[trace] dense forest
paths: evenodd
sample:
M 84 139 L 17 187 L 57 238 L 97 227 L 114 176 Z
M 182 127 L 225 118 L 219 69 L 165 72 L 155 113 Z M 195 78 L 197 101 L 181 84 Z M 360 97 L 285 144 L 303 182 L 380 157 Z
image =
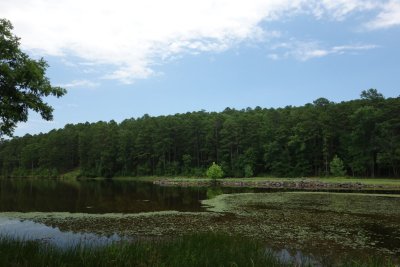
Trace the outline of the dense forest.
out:
M 384 98 L 376 89 L 370 89 L 361 93 L 360 99 L 338 103 L 333 103 L 323 97 L 301 107 L 288 106 L 283 108 L 260 108 L 238 110 L 227 108 L 222 112 L 210 112 L 202 111 L 155 117 L 145 115 L 140 118 L 123 120 L 120 124 L 114 121 L 106 122 L 70 124 L 61 129 L 38 135 L 27 135 L 9 140 L 0 140 L 0 172 L 2 176 L 11 177 L 36 176 L 55 176 L 78 169 L 81 176 L 88 177 L 100 176 L 105 177 L 121 176 L 172 175 L 203 176 L 207 167 L 214 162 L 222 166 L 226 176 L 233 177 L 272 175 L 282 177 L 324 176 L 330 174 L 330 163 L 335 156 L 343 161 L 347 175 L 365 177 L 400 177 L 400 97 L 392 98 Z

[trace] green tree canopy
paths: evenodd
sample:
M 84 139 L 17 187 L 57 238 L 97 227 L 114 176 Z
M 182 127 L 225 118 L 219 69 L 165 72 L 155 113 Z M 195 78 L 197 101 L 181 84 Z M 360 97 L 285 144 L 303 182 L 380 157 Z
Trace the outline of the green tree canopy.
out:
M 336 154 L 330 164 L 330 171 L 333 176 L 337 177 L 341 177 L 346 175 L 346 171 L 345 170 L 343 161 L 342 161 Z
M 224 174 L 222 169 L 221 166 L 220 166 L 214 162 L 213 163 L 209 168 L 206 173 L 207 177 L 212 178 L 210 179 L 215 179 L 222 178 Z
M 49 79 L 44 75 L 48 66 L 44 58 L 37 60 L 32 59 L 19 48 L 19 38 L 12 33 L 13 27 L 10 21 L 4 19 L 0 19 L 0 136 L 5 135 L 12 135 L 17 123 L 27 121 L 28 117 L 28 112 L 30 109 L 40 114 L 43 119 L 48 120 L 52 120 L 52 116 L 53 108 L 43 101 L 43 97 L 52 96 L 60 97 L 66 93 L 66 89 L 51 86 Z
M 140 118 L 127 119 L 120 123 L 112 122 L 81 123 L 74 125 L 70 124 L 61 129 L 51 131 L 46 134 L 32 135 L 6 140 L 0 140 L 0 176 L 12 177 L 41 176 L 47 177 L 55 174 L 54 169 L 61 174 L 72 171 L 78 171 L 83 177 L 140 176 L 146 175 L 169 176 L 183 175 L 203 176 L 214 161 L 221 166 L 225 176 L 233 177 L 256 176 L 298 177 L 330 175 L 330 169 L 335 174 L 335 161 L 329 165 L 335 155 L 339 155 L 348 175 L 363 177 L 400 177 L 400 97 L 378 99 L 359 99 L 335 103 L 322 98 L 300 107 L 242 109 L 244 110 L 227 109 L 221 113 L 204 111 L 154 117 L 146 115 Z M 339 163 L 339 170 L 343 170 Z
M 384 99 L 384 96 L 380 93 L 379 93 L 377 89 L 371 88 L 367 90 L 363 90 L 360 95 L 360 96 L 362 99 L 371 100 L 380 100 Z

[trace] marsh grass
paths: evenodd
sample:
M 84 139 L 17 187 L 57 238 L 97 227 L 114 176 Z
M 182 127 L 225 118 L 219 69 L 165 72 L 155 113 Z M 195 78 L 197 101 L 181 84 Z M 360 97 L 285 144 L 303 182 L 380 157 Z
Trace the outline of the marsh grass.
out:
M 59 248 L 37 241 L 21 241 L 4 238 L 0 238 L 0 266 L 87 266 L 91 267 L 112 266 L 174 266 L 178 267 L 189 266 L 277 266 L 301 266 L 296 263 L 282 263 L 260 243 L 250 239 L 212 233 L 190 235 L 173 239 L 161 239 L 143 240 L 129 243 L 125 242 L 112 244 L 102 247 L 86 247 L 80 246 L 68 248 Z M 372 267 L 385 266 L 396 266 L 390 260 L 370 258 L 363 262 L 358 262 L 348 259 L 337 266 L 355 267 L 368 266 Z
M 147 240 L 128 243 L 116 243 L 103 247 L 92 248 L 88 247 L 77 247 L 62 249 L 35 241 L 17 241 L 5 238 L 0 240 L 0 266 L 123 266 L 219 266 L 284 266 L 271 254 L 267 253 L 264 247 L 259 243 L 251 240 L 219 234 L 207 233 L 209 234 L 198 234 L 167 240 Z
M 362 261 L 358 260 L 346 259 L 341 261 L 341 263 L 337 266 L 344 267 L 397 267 L 400 265 L 395 264 L 392 259 L 381 257 L 374 257 L 372 256 L 367 258 Z

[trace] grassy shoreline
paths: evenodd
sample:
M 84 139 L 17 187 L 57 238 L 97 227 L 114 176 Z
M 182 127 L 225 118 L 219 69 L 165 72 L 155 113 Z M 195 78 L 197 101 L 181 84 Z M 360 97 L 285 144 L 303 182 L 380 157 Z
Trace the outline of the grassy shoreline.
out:
M 394 178 L 364 178 L 342 177 L 308 177 L 290 178 L 268 177 L 254 177 L 250 178 L 229 178 L 215 179 L 220 182 L 224 181 L 241 182 L 261 182 L 265 181 L 278 182 L 289 182 L 310 181 L 319 182 L 342 183 L 354 183 L 369 184 L 392 185 L 396 185 L 400 186 L 400 179 Z M 198 177 L 159 177 L 159 180 L 187 181 L 196 181 L 203 182 L 210 181 L 210 178 Z M 133 181 L 136 177 L 132 177 Z M 129 177 L 125 179 L 130 179 Z
M 235 187 L 258 188 L 268 189 L 291 190 L 300 190 L 323 191 L 331 190 L 344 191 L 369 191 L 373 192 L 378 191 L 382 192 L 386 191 L 390 191 L 390 193 L 400 193 L 400 180 L 394 179 L 367 179 L 345 178 L 273 178 L 257 177 L 255 178 L 229 178 L 212 180 L 203 178 L 199 179 L 187 178 L 165 178 L 153 181 L 153 183 L 163 186 L 194 187 L 206 187 L 216 185 L 223 187 Z
M 239 178 L 227 177 L 226 178 L 216 179 L 216 181 L 249 182 L 260 182 L 264 181 L 285 182 L 309 181 L 337 183 L 355 183 L 368 184 L 391 185 L 396 185 L 400 186 L 400 178 L 388 178 L 384 177 L 380 178 L 348 177 L 293 177 L 295 178 L 287 177 L 261 177 Z M 173 180 L 174 181 L 192 181 L 205 182 L 210 181 L 210 178 L 193 176 L 116 176 L 111 178 L 99 177 L 79 177 L 79 172 L 76 171 L 67 173 L 57 177 L 27 176 L 21 177 L 8 177 L 0 176 L 0 179 L 56 179 L 63 180 L 74 179 L 87 180 L 85 179 L 94 180 L 105 180 L 109 179 L 114 180 L 139 181 Z
M 316 184 L 316 188 L 321 183 L 333 188 L 339 188 L 342 186 L 346 187 L 346 185 L 356 185 L 364 189 L 379 190 L 400 190 L 400 179 L 391 178 L 365 178 L 331 177 L 292 178 L 263 177 L 243 178 L 225 178 L 213 180 L 203 177 L 169 177 L 148 176 L 144 177 L 114 177 L 113 180 L 124 181 L 135 181 L 156 183 L 160 185 L 183 186 L 208 186 L 216 184 L 225 187 L 263 187 L 262 184 L 274 183 L 305 183 Z M 91 178 L 97 180 L 102 180 L 106 178 Z M 278 187 L 286 188 L 291 188 L 284 185 Z
M 196 266 L 290 266 L 289 264 L 281 263 L 271 252 L 267 252 L 261 243 L 248 239 L 212 233 L 196 234 L 170 239 L 163 239 L 141 240 L 134 242 L 119 242 L 99 247 L 78 247 L 60 248 L 37 241 L 21 241 L 4 238 L 0 240 L 0 266 L 124 266 L 174 266 L 179 267 Z
M 369 258 L 359 261 L 347 258 L 338 260 L 334 263 L 325 263 L 309 257 L 297 258 L 289 255 L 284 258 L 280 255 L 266 248 L 262 243 L 244 237 L 209 233 L 187 235 L 179 238 L 158 240 L 144 240 L 133 242 L 119 242 L 99 247 L 78 247 L 60 248 L 37 241 L 25 241 L 0 238 L 0 266 L 104 266 L 172 266 L 176 267 L 185 266 L 266 266 L 284 267 L 295 266 L 313 266 L 320 263 L 324 266 L 383 266 L 392 267 L 396 266 L 390 258 Z
M 33 180 L 48 179 L 70 182 L 75 182 L 88 180 L 103 181 L 107 180 L 112 181 L 141 182 L 146 182 L 155 184 L 161 186 L 188 187 L 208 187 L 217 185 L 221 187 L 235 187 L 258 188 L 270 189 L 293 190 L 330 191 L 329 190 L 358 192 L 356 191 L 386 192 L 395 194 L 400 193 L 400 179 L 392 178 L 365 178 L 343 177 L 312 177 L 290 178 L 264 177 L 240 178 L 225 178 L 212 180 L 208 178 L 200 177 L 173 177 L 145 176 L 135 177 L 121 176 L 110 178 L 97 177 L 93 178 L 78 177 L 77 173 L 75 170 L 73 173 L 69 173 L 58 178 L 38 177 L 35 176 L 22 178 L 8 178 L 0 177 L 0 180 L 5 179 L 29 179 Z

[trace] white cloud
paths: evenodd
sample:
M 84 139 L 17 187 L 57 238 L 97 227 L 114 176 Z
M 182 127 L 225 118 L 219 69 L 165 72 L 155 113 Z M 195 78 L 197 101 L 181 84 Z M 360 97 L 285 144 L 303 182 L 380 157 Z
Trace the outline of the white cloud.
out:
M 62 87 L 67 88 L 94 88 L 99 86 L 101 84 L 99 83 L 88 80 L 73 80 L 72 82 L 64 84 L 61 84 L 58 86 Z
M 156 73 L 154 67 L 172 58 L 187 53 L 215 52 L 224 51 L 243 41 L 258 41 L 274 37 L 274 31 L 266 31 L 260 26 L 260 22 L 275 20 L 301 13 L 311 14 L 317 18 L 328 17 L 335 19 L 342 19 L 352 12 L 375 8 L 380 1 L 356 0 L 227 0 L 165 0 L 113 0 L 1 0 L 0 5 L 0 16 L 10 19 L 14 25 L 16 34 L 22 38 L 22 44 L 25 49 L 45 55 L 63 56 L 72 55 L 91 65 L 111 65 L 115 70 L 106 74 L 104 78 L 117 79 L 125 83 L 130 83 L 137 79 L 149 77 Z M 315 51 L 308 56 L 321 56 L 324 51 Z
M 328 15 L 332 18 L 338 20 L 342 20 L 349 14 L 353 12 L 360 11 L 370 10 L 374 9 L 379 8 L 379 4 L 381 1 L 357 0 L 321 0 L 319 1 L 309 1 L 311 6 L 310 10 L 317 18 L 321 18 Z
M 77 66 L 78 65 L 73 62 L 64 58 L 62 58 L 61 61 L 61 63 L 68 67 L 74 68 L 77 67 Z
M 314 41 L 300 41 L 292 39 L 290 42 L 283 42 L 275 45 L 270 49 L 274 52 L 268 55 L 269 58 L 275 60 L 290 58 L 294 58 L 300 61 L 306 61 L 314 58 L 318 58 L 336 54 L 355 53 L 359 51 L 368 50 L 373 49 L 378 47 L 378 46 L 370 44 L 343 45 L 339 46 L 327 47 L 322 45 L 318 42 Z
M 386 3 L 384 4 L 382 10 L 377 16 L 375 19 L 370 22 L 366 24 L 367 28 L 374 30 L 375 29 L 387 28 L 400 25 L 400 0 L 393 0 Z
M 367 50 L 374 49 L 378 47 L 379 46 L 371 44 L 367 44 L 365 45 L 349 45 L 335 46 L 331 48 L 331 53 L 337 53 L 341 54 L 347 52 L 353 52 L 363 50 Z
M 280 56 L 279 55 L 275 53 L 271 53 L 271 54 L 266 55 L 269 56 L 267 57 L 273 60 L 279 60 L 280 58 Z

